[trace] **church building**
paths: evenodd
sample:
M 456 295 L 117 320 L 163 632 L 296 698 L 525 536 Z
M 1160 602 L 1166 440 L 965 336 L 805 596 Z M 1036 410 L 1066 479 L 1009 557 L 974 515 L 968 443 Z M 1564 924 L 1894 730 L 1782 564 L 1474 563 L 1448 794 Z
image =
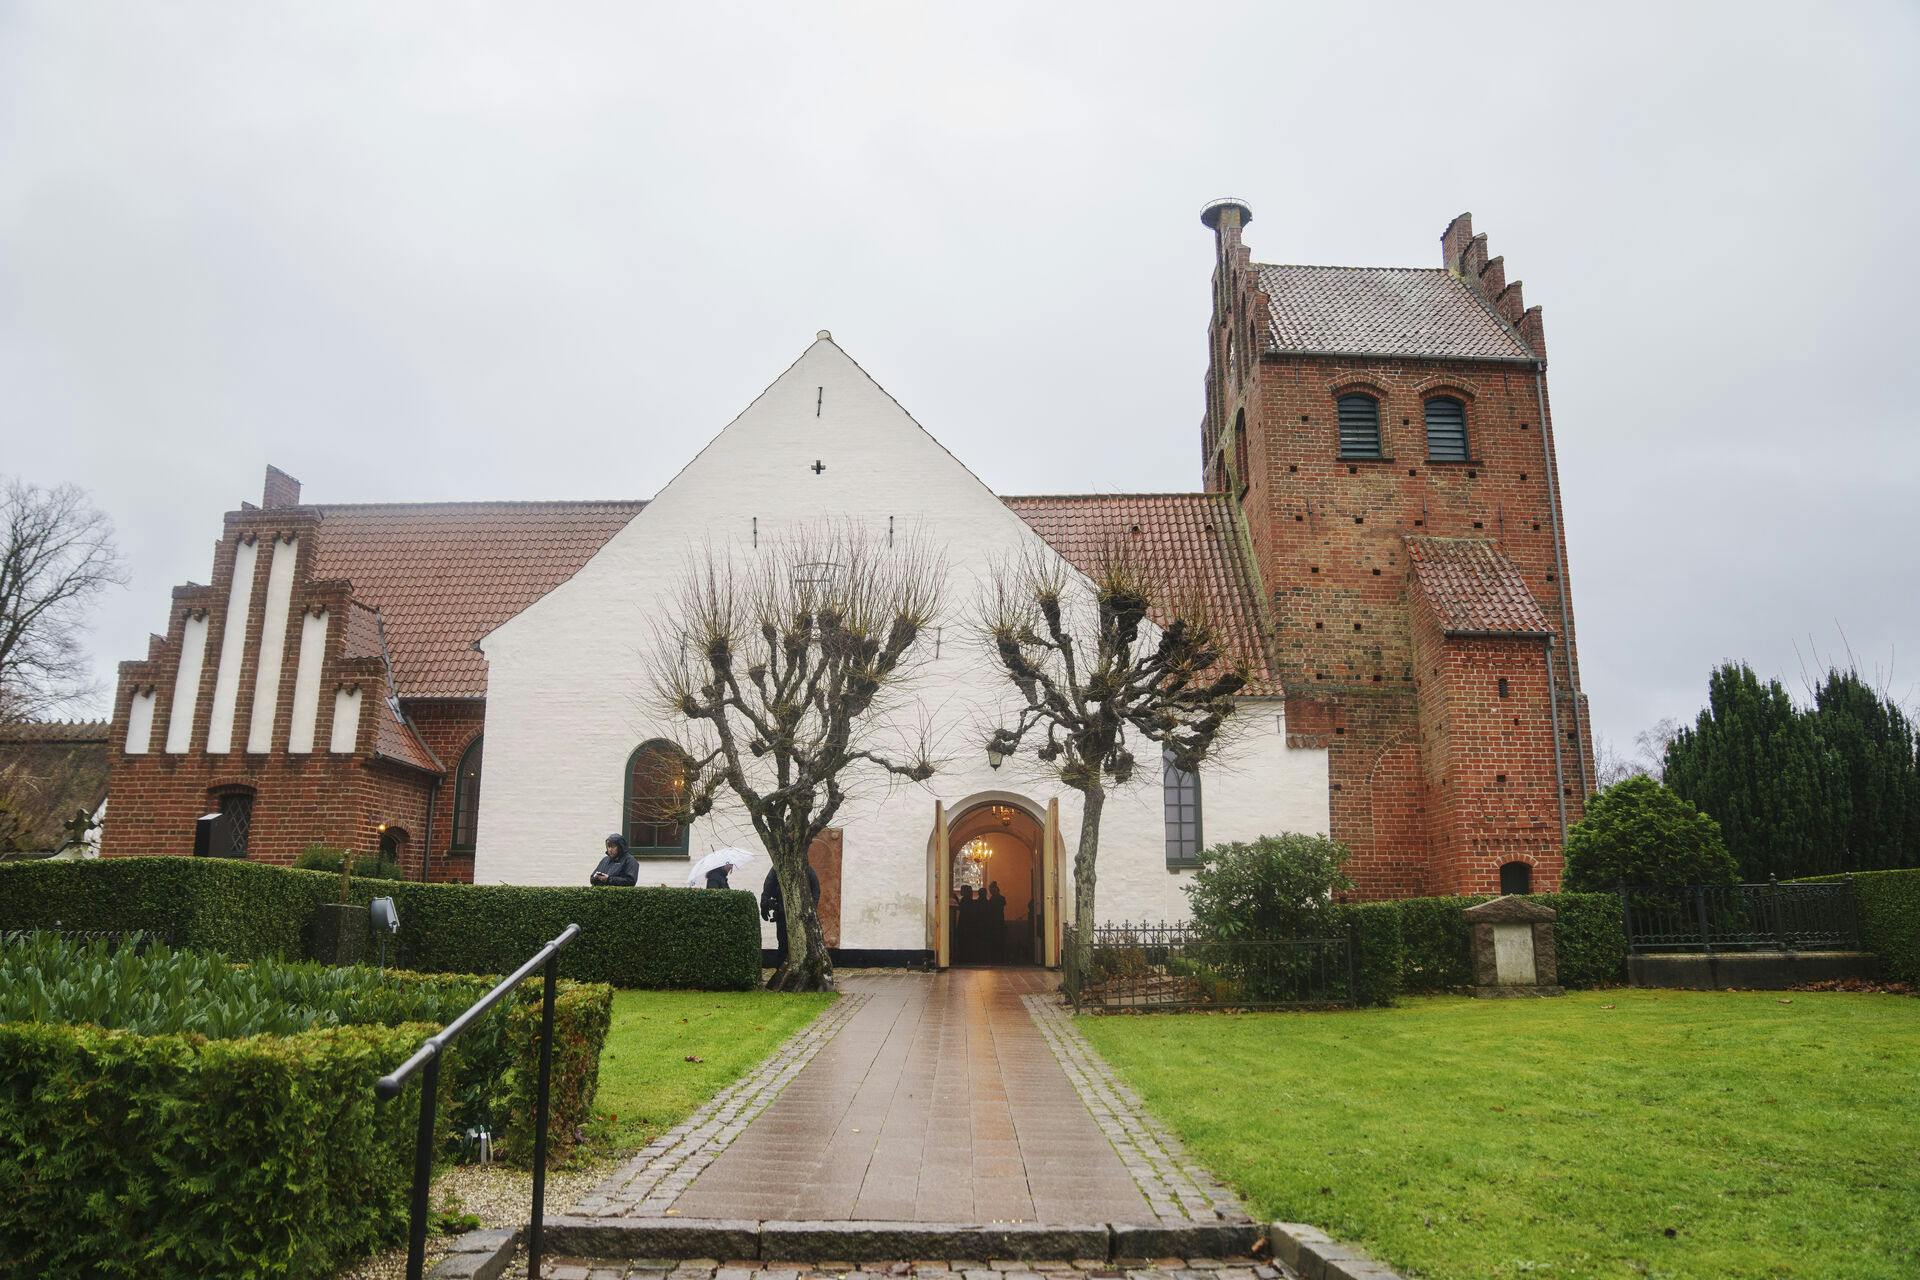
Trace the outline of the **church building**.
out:
M 951 751 L 932 780 L 859 790 L 814 849 L 828 941 L 846 955 L 1054 961 L 1078 823 L 1078 795 L 1018 757 L 996 766 L 974 742 L 1010 691 L 967 630 L 975 597 L 1010 558 L 1050 556 L 1083 569 L 1110 539 L 1127 539 L 1156 571 L 1205 596 L 1249 673 L 1231 751 L 1191 775 L 1167 765 L 1110 794 L 1101 828 L 1101 918 L 1182 919 L 1185 879 L 1206 845 L 1284 831 L 1329 832 L 1349 846 L 1357 897 L 1555 889 L 1564 834 L 1589 790 L 1593 761 L 1575 654 L 1540 318 L 1464 214 L 1446 228 L 1437 269 L 1274 266 L 1250 260 L 1245 203 L 1220 200 L 1202 213 L 1217 242 L 1195 492 L 996 496 L 825 332 L 648 501 L 306 504 L 297 481 L 270 466 L 261 502 L 226 514 L 209 584 L 180 586 L 145 658 L 120 664 L 103 854 L 192 853 L 199 817 L 214 812 L 211 854 L 285 863 L 313 844 L 391 856 L 415 879 L 581 885 L 611 830 L 627 835 L 647 883 L 684 884 L 690 861 L 716 846 L 755 844 L 744 815 L 724 804 L 688 826 L 671 819 L 685 764 L 647 694 L 651 603 L 671 597 L 701 548 L 743 561 L 792 531 L 838 521 L 876 539 L 910 534 L 946 557 L 947 599 L 918 711 Z M 984 952 L 953 935 L 951 900 L 961 884 L 999 887 L 1008 934 Z

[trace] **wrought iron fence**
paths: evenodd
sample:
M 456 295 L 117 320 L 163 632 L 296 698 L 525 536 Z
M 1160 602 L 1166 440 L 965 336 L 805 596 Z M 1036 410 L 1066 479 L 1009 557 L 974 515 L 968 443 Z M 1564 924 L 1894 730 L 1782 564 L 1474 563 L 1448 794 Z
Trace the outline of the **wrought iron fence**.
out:
M 1351 952 L 1344 938 L 1311 938 L 1245 941 L 1221 940 L 1187 925 L 1123 923 L 1094 927 L 1088 957 L 1082 972 L 1071 925 L 1064 932 L 1062 947 L 1062 986 L 1074 1008 L 1106 1011 L 1325 1007 L 1356 1004 L 1357 985 Z
M 1692 886 L 1681 888 L 1619 886 L 1629 948 L 1633 952 L 1697 952 L 1772 950 L 1791 951 L 1856 949 L 1859 945 L 1857 906 L 1852 878 L 1836 882 L 1747 884 L 1731 886 Z

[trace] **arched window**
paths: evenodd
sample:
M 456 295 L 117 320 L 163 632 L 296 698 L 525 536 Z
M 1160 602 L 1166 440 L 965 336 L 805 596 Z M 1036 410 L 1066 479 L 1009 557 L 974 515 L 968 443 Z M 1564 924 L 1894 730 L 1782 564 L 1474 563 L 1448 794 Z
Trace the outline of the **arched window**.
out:
M 403 866 L 409 846 L 409 837 L 405 828 L 387 823 L 379 833 L 378 856 L 381 861 Z
M 1360 392 L 1339 396 L 1336 402 L 1340 457 L 1356 459 L 1380 459 L 1382 455 L 1379 403 L 1375 397 Z
M 689 782 L 687 761 L 675 744 L 655 739 L 639 746 L 630 757 L 626 775 L 624 828 L 632 853 L 637 856 L 684 856 L 688 849 L 689 831 L 677 818 Z
M 1527 894 L 1531 892 L 1532 866 L 1524 861 L 1514 861 L 1503 864 L 1499 871 L 1500 890 L 1502 894 Z
M 1237 414 L 1234 428 L 1235 444 L 1234 442 L 1237 492 L 1242 496 L 1246 493 L 1250 483 L 1250 475 L 1249 446 L 1243 409 Z
M 1425 420 L 1428 460 L 1432 462 L 1464 462 L 1469 460 L 1469 453 L 1464 404 L 1461 400 L 1450 396 L 1435 396 L 1425 401 Z
M 1171 751 L 1163 751 L 1163 801 L 1166 861 L 1169 866 L 1192 866 L 1198 863 L 1202 846 L 1200 781 L 1197 773 L 1183 770 L 1176 764 Z
M 453 808 L 451 851 L 469 853 L 475 850 L 483 755 L 483 736 L 476 736 L 461 757 L 456 773 Z

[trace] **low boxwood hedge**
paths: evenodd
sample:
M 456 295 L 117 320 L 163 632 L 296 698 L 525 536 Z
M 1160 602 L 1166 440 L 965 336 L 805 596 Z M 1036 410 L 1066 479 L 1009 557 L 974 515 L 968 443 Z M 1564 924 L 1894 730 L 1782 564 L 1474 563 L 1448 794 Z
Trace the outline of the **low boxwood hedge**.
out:
M 1885 978 L 1920 985 L 1920 868 L 1858 872 L 1852 876 L 1855 887 L 1862 946 L 1882 957 Z M 1810 878 L 1825 881 L 1845 879 L 1842 875 Z
M 429 973 L 503 974 L 517 967 L 570 923 L 580 923 L 582 934 L 561 956 L 562 976 L 621 987 L 745 990 L 757 984 L 760 960 L 760 925 L 755 898 L 749 892 L 658 888 L 548 887 L 356 880 L 350 895 L 361 905 L 380 895 L 394 898 L 402 926 L 388 962 Z M 178 946 L 206 948 L 239 960 L 302 956 L 315 907 L 338 897 L 338 875 L 223 859 L 148 857 L 0 866 L 0 930 L 27 928 L 155 932 Z
M 50 1277 L 326 1276 L 348 1260 L 405 1234 L 418 1089 L 384 1106 L 375 1102 L 372 1083 L 436 1028 L 426 1024 L 338 1027 L 291 1035 L 216 1041 L 189 1035 L 147 1036 L 83 1025 L 0 1023 L 0 1255 L 8 1275 Z

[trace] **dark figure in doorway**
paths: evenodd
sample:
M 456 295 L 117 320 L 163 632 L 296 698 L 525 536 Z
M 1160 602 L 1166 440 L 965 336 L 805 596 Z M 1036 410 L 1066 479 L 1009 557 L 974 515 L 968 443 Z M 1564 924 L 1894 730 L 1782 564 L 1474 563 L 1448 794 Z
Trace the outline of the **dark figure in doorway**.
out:
M 989 884 L 988 891 L 982 905 L 982 923 L 987 945 L 985 962 L 998 964 L 1005 962 L 1005 916 L 1006 900 L 996 880 Z
M 957 919 L 952 948 L 952 961 L 956 964 L 975 964 L 978 947 L 976 936 L 978 916 L 978 907 L 973 886 L 962 886 L 959 892 Z
M 770 870 L 764 882 L 760 899 L 760 905 L 763 918 L 774 921 L 776 928 L 778 952 L 784 961 L 788 951 L 788 934 L 784 901 L 777 870 Z M 821 895 L 821 885 L 817 874 L 809 864 L 807 870 L 808 893 L 816 908 Z

